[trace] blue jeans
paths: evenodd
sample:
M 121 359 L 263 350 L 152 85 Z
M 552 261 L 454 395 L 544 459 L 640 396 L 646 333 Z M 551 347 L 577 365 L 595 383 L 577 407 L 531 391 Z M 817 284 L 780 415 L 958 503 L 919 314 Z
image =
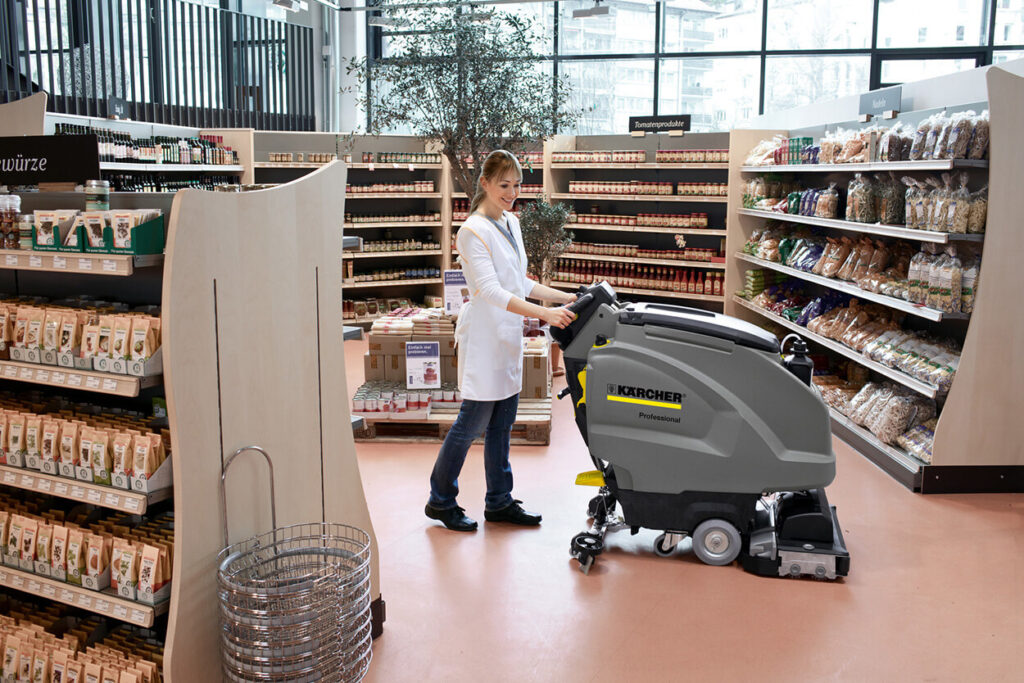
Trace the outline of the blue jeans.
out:
M 499 401 L 476 401 L 464 399 L 458 416 L 445 438 L 434 466 L 430 480 L 431 493 L 428 504 L 435 509 L 447 509 L 455 507 L 459 489 L 457 480 L 472 442 L 481 434 L 485 432 L 484 461 L 487 490 L 484 507 L 488 510 L 500 510 L 512 503 L 513 477 L 509 460 L 510 436 L 516 417 L 519 395 L 515 395 Z

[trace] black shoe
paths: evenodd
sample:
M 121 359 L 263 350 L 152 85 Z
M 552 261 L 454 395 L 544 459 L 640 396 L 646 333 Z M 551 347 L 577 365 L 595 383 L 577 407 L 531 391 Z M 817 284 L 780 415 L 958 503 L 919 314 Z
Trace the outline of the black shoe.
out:
M 476 521 L 468 517 L 464 514 L 465 510 L 460 507 L 454 507 L 446 509 L 438 509 L 434 508 L 428 504 L 425 508 L 425 515 L 430 518 L 441 521 L 449 530 L 469 532 L 468 531 L 476 531 L 478 525 Z
M 495 511 L 485 510 L 485 519 L 490 522 L 508 522 L 514 524 L 526 526 L 535 526 L 540 524 L 542 520 L 542 515 L 525 511 L 519 504 L 523 502 L 515 499 L 512 503 L 504 508 Z

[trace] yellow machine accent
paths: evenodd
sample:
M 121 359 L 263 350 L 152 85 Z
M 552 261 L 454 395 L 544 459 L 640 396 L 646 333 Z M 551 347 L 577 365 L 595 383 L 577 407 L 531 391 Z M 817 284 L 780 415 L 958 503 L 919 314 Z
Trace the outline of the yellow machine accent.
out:
M 581 395 L 581 399 L 577 402 L 576 406 L 578 407 L 581 405 L 586 403 L 586 370 L 585 368 L 578 373 L 578 381 L 581 387 L 582 394 Z
M 606 397 L 608 401 L 627 403 L 648 406 L 681 410 L 682 406 L 678 403 L 674 403 L 655 401 L 618 396 L 609 394 Z
M 578 474 L 575 483 L 576 485 L 585 486 L 592 486 L 601 487 L 605 486 L 605 481 L 602 473 L 598 470 L 594 470 L 590 471 L 584 472 Z

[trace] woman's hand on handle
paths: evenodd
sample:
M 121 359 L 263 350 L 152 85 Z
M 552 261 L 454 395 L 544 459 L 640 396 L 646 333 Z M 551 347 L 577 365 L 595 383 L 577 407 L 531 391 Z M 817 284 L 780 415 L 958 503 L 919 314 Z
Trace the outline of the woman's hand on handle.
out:
M 576 315 L 563 306 L 559 307 L 546 308 L 543 318 L 550 326 L 561 329 L 565 328 L 575 320 Z

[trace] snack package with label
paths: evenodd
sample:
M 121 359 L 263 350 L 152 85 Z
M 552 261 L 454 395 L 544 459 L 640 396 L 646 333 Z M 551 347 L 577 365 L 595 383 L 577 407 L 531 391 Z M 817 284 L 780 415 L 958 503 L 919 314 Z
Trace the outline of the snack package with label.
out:
M 915 132 L 913 142 L 909 154 L 909 160 L 919 160 L 924 159 L 926 145 L 937 115 L 933 115 L 924 119 L 919 123 Z
M 969 198 L 969 208 L 967 230 L 968 233 L 977 234 L 985 232 L 987 216 L 987 185 L 976 192 L 971 194 Z
M 973 110 L 958 112 L 952 116 L 950 132 L 946 144 L 944 158 L 951 159 L 967 159 L 971 139 L 974 129 L 974 122 L 977 116 Z
M 937 158 L 935 153 L 940 139 L 949 122 L 948 116 L 943 112 L 933 116 L 932 122 L 924 147 L 922 159 L 928 160 Z
M 969 145 L 967 158 L 976 160 L 985 159 L 988 152 L 990 132 L 989 110 L 984 110 L 974 121 L 973 131 Z
M 875 174 L 876 182 L 877 220 L 881 223 L 889 225 L 903 225 L 905 221 L 905 198 L 902 186 L 891 171 L 887 174 Z
M 969 257 L 964 263 L 961 287 L 961 312 L 968 314 L 973 313 L 979 285 L 980 283 L 980 271 L 981 261 L 980 257 Z

